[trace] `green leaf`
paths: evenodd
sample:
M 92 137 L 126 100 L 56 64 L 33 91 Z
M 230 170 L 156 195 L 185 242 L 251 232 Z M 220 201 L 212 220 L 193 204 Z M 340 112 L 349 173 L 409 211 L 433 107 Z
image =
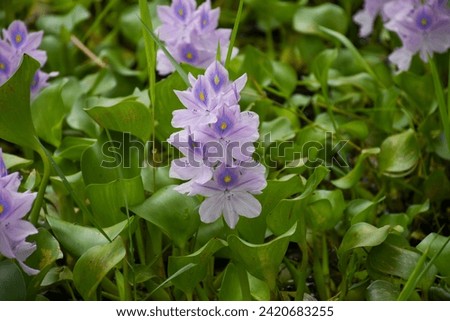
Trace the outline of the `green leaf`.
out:
M 370 222 L 372 217 L 374 216 L 375 211 L 377 203 L 368 200 L 362 199 L 354 199 L 349 202 L 345 211 L 346 215 L 350 221 L 351 225 L 361 222 Z
M 110 132 L 112 140 L 111 142 L 105 132 L 99 137 L 97 142 L 85 150 L 81 158 L 81 170 L 86 186 L 93 184 L 99 184 L 110 183 L 118 179 L 132 179 L 140 174 L 140 167 L 144 160 L 144 148 L 141 142 L 133 139 L 130 135 L 116 132 Z
M 421 252 L 425 252 L 428 247 L 429 249 L 427 254 L 430 259 L 434 257 L 442 248 L 449 238 L 435 233 L 430 233 L 417 245 L 417 249 L 421 251 Z M 447 243 L 440 254 L 437 257 L 434 262 L 439 271 L 442 275 L 446 277 L 450 277 L 450 271 L 449 267 L 450 257 L 450 243 Z M 447 282 L 450 283 L 450 281 Z
M 247 73 L 250 80 L 254 80 L 259 84 L 264 87 L 269 85 L 273 78 L 273 67 L 271 62 L 267 55 L 261 51 L 252 46 L 247 46 L 244 51 L 245 51 L 245 57 L 239 74 Z
M 298 81 L 296 72 L 294 68 L 287 64 L 277 61 L 271 61 L 272 65 L 274 80 L 273 78 L 275 84 L 278 88 L 286 97 L 290 97 L 297 85 L 297 81 Z
M 307 221 L 314 230 L 324 230 L 331 229 L 342 219 L 344 210 L 346 206 L 344 198 L 341 190 L 338 189 L 333 191 L 317 190 L 308 198 L 306 209 L 306 217 Z
M 263 190 L 262 194 L 256 196 L 261 203 L 262 207 L 262 211 L 261 215 L 253 219 L 248 219 L 244 217 L 240 217 L 237 227 L 237 229 L 242 237 L 246 240 L 253 243 L 261 243 L 264 241 L 266 230 L 266 216 L 271 213 L 280 201 L 293 195 L 300 192 L 302 188 L 302 183 L 298 175 L 288 175 L 278 180 L 269 180 L 267 187 Z
M 419 160 L 420 154 L 420 149 L 415 132 L 411 129 L 410 129 L 402 133 L 391 136 L 384 140 L 381 146 L 381 149 L 379 157 L 379 169 L 384 175 L 391 176 L 404 176 L 410 173 L 416 166 Z
M 79 161 L 81 156 L 85 150 L 93 145 L 97 141 L 90 138 L 88 138 L 65 136 L 57 150 L 55 151 L 54 156 L 58 158 L 63 158 L 68 159 L 74 161 Z
M 260 136 L 266 148 L 272 143 L 280 141 L 283 141 L 291 139 L 295 136 L 295 132 L 293 131 L 291 123 L 288 118 L 284 117 L 278 117 L 272 121 L 266 122 L 262 122 L 261 127 Z
M 335 49 L 329 49 L 321 52 L 315 59 L 312 65 L 312 70 L 316 78 L 319 82 L 322 88 L 327 91 L 328 85 L 328 76 L 330 68 L 338 56 L 338 51 Z
M 137 176 L 130 179 L 118 179 L 112 182 L 105 184 L 91 184 L 86 187 L 86 192 L 90 200 L 93 214 L 94 214 L 96 221 L 101 227 L 109 226 L 123 221 L 126 217 L 125 212 L 123 208 L 134 206 L 143 202 L 145 198 L 143 185 L 141 176 Z
M 348 173 L 344 176 L 338 179 L 331 181 L 335 186 L 341 189 L 348 189 L 352 187 L 358 183 L 363 174 L 364 169 L 363 165 L 363 161 L 368 157 L 372 155 L 380 153 L 380 148 L 374 148 L 372 149 L 363 150 L 356 163 L 355 167 Z
M 57 266 L 50 269 L 43 279 L 40 285 L 44 287 L 53 285 L 54 284 L 59 282 L 68 280 L 72 281 L 73 279 L 73 274 L 71 270 L 66 266 L 62 266 L 62 267 Z
M 18 301 L 25 300 L 27 294 L 25 281 L 23 277 L 22 273 L 20 269 L 16 264 L 9 260 L 4 261 L 0 262 L 0 301 Z
M 230 262 L 227 266 L 225 270 L 218 297 L 220 301 L 240 301 L 244 300 L 242 292 L 240 280 L 239 273 L 238 269 L 234 263 Z
M 40 138 L 56 147 L 57 147 L 61 144 L 62 134 L 62 126 L 65 118 L 69 111 L 65 106 L 62 97 L 62 93 L 67 82 L 67 80 L 63 80 L 48 87 L 43 89 L 33 102 L 31 108 L 31 113 L 34 125 L 37 133 Z
M 1 108 L 0 117 L 0 138 L 21 146 L 31 148 L 35 150 L 39 150 L 40 146 L 37 140 L 36 133 L 33 124 L 30 107 L 30 86 L 35 73 L 39 66 L 39 63 L 27 55 L 24 55 L 21 65 L 14 75 L 4 84 L 0 88 L 0 104 Z
M 50 216 L 46 216 L 47 220 L 54 234 L 61 244 L 63 248 L 76 257 L 80 257 L 90 249 L 96 246 L 108 244 L 109 242 L 101 232 L 94 228 L 90 227 L 82 226 L 66 222 L 56 217 Z M 113 226 L 103 229 L 110 239 L 114 239 L 129 226 L 128 219 Z
M 176 95 L 175 96 L 174 90 L 186 90 L 187 86 L 182 79 L 176 72 L 155 84 L 156 98 L 155 119 L 157 119 L 156 130 L 157 138 L 161 141 L 166 141 L 171 134 L 176 131 L 171 124 L 173 110 L 185 108 Z
M 2 157 L 6 167 L 9 170 L 16 170 L 23 167 L 26 167 L 32 164 L 34 162 L 31 160 L 26 159 L 10 154 L 6 153 L 2 153 Z
M 151 114 L 149 109 L 144 105 L 137 101 L 125 100 L 113 106 L 96 106 L 85 109 L 85 110 L 90 116 L 93 119 L 101 126 L 107 129 L 125 133 L 129 133 L 139 138 L 144 142 L 145 142 L 149 139 L 151 131 Z
M 385 226 L 378 228 L 374 226 L 367 223 L 361 222 L 362 223 L 357 223 L 351 226 L 346 232 L 339 248 L 339 252 L 342 253 L 349 250 L 361 247 L 373 247 L 378 245 L 385 241 L 389 233 L 390 228 L 389 226 Z
M 300 7 L 295 14 L 293 22 L 293 27 L 296 31 L 307 34 L 322 35 L 318 27 L 321 26 L 334 30 L 342 34 L 346 33 L 348 26 L 348 20 L 345 11 L 340 6 L 330 3 L 327 3 L 313 7 Z
M 174 243 L 179 248 L 184 249 L 188 241 L 194 234 L 197 230 L 200 222 L 198 212 L 199 202 L 194 198 L 181 194 L 174 190 L 174 184 L 160 189 L 149 198 L 145 200 L 142 204 L 132 207 L 131 210 L 139 216 L 159 227 Z
M 400 293 L 399 287 L 387 281 L 381 280 L 376 280 L 370 284 L 366 292 L 366 296 L 368 301 L 395 301 Z
M 63 254 L 60 248 L 58 241 L 53 237 L 47 229 L 40 228 L 38 234 L 31 235 L 28 239 L 29 241 L 35 243 L 37 248 L 31 255 L 27 260 L 27 264 L 31 267 L 43 271 L 50 267 L 56 260 L 63 258 Z
M 230 235 L 228 238 L 228 243 L 234 257 L 244 265 L 248 272 L 256 277 L 266 281 L 272 291 L 276 287 L 276 283 L 279 267 L 284 257 L 291 237 L 295 232 L 297 224 L 295 224 L 289 231 L 267 243 L 261 244 L 252 244 L 245 241 L 235 235 Z
M 210 260 L 214 253 L 227 245 L 225 241 L 218 239 L 212 239 L 204 246 L 202 248 L 191 254 L 186 256 L 173 256 L 169 257 L 168 266 L 168 272 L 169 276 L 175 275 L 175 273 L 190 264 L 195 265 L 188 274 L 182 274 L 177 277 L 172 278 L 172 284 L 181 290 L 186 293 L 192 293 L 196 285 L 205 278 Z
M 70 12 L 65 15 L 42 15 L 37 22 L 38 28 L 43 30 L 47 33 L 51 33 L 59 35 L 63 29 L 72 32 L 75 26 L 83 21 L 87 20 L 90 16 L 89 11 L 83 6 L 79 4 L 74 7 Z
M 101 281 L 108 273 L 111 270 L 125 258 L 126 252 L 122 239 L 119 237 L 112 242 L 104 245 L 100 245 L 93 247 L 81 256 L 75 265 L 73 272 L 73 280 L 76 288 L 83 298 L 85 300 L 96 300 L 96 290 Z
M 278 203 L 272 211 L 268 214 L 266 219 L 267 223 L 267 227 L 276 235 L 281 235 L 287 232 L 297 221 L 301 212 L 301 204 L 298 200 L 292 199 L 283 199 Z
M 408 248 L 402 248 L 387 241 L 382 244 L 373 248 L 370 252 L 367 261 L 369 274 L 374 278 L 383 278 L 387 280 L 392 278 L 392 276 L 398 277 L 406 281 L 408 280 L 418 264 L 422 255 Z M 429 288 L 434 281 L 437 271 L 435 266 L 433 265 L 422 277 L 418 285 L 419 288 Z M 423 266 L 421 270 L 423 272 Z

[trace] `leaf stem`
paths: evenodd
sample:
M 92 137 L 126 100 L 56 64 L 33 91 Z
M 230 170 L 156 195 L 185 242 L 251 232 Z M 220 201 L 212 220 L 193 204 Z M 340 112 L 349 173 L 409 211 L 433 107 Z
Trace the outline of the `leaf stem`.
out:
M 39 148 L 38 152 L 43 162 L 43 166 L 44 170 L 42 179 L 38 190 L 38 194 L 35 201 L 30 214 L 29 218 L 31 223 L 36 226 L 39 218 L 40 211 L 42 207 L 44 200 L 45 193 L 50 176 L 51 166 L 48 158 L 43 150 Z
M 436 67 L 435 58 L 429 58 L 429 65 L 431 70 L 435 91 L 436 96 L 438 104 L 440 115 L 441 118 L 448 149 L 450 150 L 450 123 L 449 114 L 447 110 L 444 93 L 437 69 Z
M 231 58 L 233 49 L 237 34 L 242 14 L 244 0 L 240 0 L 237 15 L 234 24 L 228 49 L 225 64 L 225 68 L 228 68 Z

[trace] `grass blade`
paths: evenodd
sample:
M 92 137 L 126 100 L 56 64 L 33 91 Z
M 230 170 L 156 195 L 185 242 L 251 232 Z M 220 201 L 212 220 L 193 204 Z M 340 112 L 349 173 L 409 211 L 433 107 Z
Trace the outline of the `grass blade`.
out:
M 227 68 L 231 59 L 232 52 L 236 38 L 242 14 L 243 6 L 243 0 L 240 0 L 237 14 L 232 32 L 230 41 L 227 53 L 227 55 L 225 63 L 225 67 Z

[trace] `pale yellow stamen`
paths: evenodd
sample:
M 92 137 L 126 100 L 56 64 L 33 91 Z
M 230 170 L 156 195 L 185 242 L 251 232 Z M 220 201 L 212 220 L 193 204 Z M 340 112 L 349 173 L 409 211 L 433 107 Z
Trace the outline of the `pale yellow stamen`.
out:
M 224 182 L 226 183 L 230 183 L 232 179 L 231 176 L 227 175 L 224 177 Z
M 183 9 L 179 9 L 178 12 L 179 15 L 182 16 L 184 15 L 184 13 Z
M 220 82 L 220 77 L 219 79 L 218 75 L 215 75 L 214 80 L 215 85 L 218 85 Z
M 202 23 L 204 27 L 207 23 L 207 21 L 205 18 L 202 22 Z
M 226 122 L 222 122 L 220 127 L 223 131 L 224 130 L 227 128 L 227 123 Z
M 205 100 L 205 96 L 203 92 L 200 92 L 199 94 L 199 98 L 203 103 Z
M 15 39 L 16 43 L 20 43 L 22 40 L 22 36 L 19 34 L 18 33 L 15 37 Z

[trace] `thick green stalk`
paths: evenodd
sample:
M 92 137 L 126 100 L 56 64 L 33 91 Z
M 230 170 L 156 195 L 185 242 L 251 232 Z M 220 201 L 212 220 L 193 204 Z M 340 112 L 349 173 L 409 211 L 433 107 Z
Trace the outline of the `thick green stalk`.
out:
M 447 141 L 447 146 L 450 151 L 450 123 L 449 114 L 447 111 L 447 107 L 446 105 L 444 92 L 439 76 L 436 66 L 434 58 L 430 58 L 429 63 L 432 75 L 434 86 L 440 114 L 441 119 L 444 130 L 445 137 Z
M 38 152 L 43 162 L 43 166 L 44 170 L 41 182 L 39 187 L 38 194 L 34 203 L 32 210 L 30 214 L 29 219 L 32 224 L 36 226 L 39 218 L 39 214 L 43 204 L 45 193 L 50 175 L 51 165 L 49 160 L 44 150 L 40 149 Z
M 242 14 L 244 0 L 240 0 L 237 14 L 232 32 L 231 37 L 230 43 L 228 48 L 227 55 L 225 63 L 225 67 L 228 69 L 231 58 L 232 52 L 236 38 L 241 18 Z
M 302 253 L 302 259 L 301 264 L 299 270 L 297 274 L 296 283 L 297 288 L 296 295 L 295 299 L 299 301 L 304 299 L 304 295 L 306 290 L 306 284 L 308 263 L 309 259 L 308 254 L 308 249 L 306 235 L 306 223 L 304 213 L 301 213 L 298 223 L 298 227 L 300 236 L 299 246 Z

